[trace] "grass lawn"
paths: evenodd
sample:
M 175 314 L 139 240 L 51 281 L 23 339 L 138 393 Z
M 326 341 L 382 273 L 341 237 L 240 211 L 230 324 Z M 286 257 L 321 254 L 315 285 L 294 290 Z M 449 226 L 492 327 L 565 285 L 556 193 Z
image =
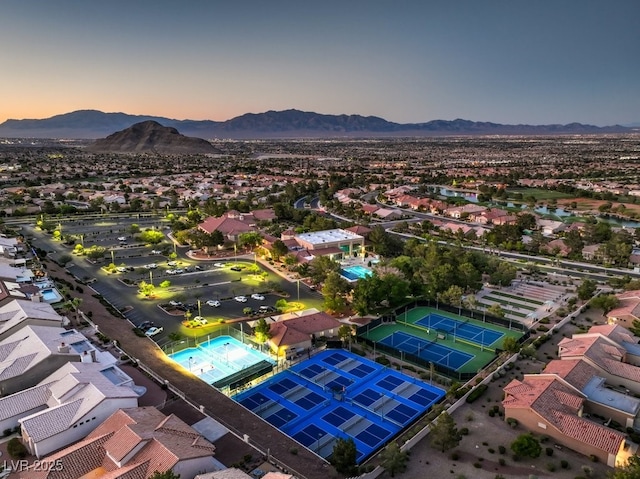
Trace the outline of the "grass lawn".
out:
M 522 194 L 524 198 L 531 196 L 535 197 L 537 201 L 555 199 L 562 199 L 573 198 L 573 195 L 568 194 L 550 190 L 535 188 L 528 188 L 524 187 L 522 188 L 508 188 L 507 192 L 510 198 L 512 198 L 514 194 Z

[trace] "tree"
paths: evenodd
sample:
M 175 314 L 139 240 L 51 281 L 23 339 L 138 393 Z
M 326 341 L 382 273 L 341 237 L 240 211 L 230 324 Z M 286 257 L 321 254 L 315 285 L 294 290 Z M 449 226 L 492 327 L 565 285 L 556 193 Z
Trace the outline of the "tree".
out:
M 326 309 L 334 312 L 343 310 L 346 305 L 345 295 L 350 289 L 349 283 L 340 275 L 337 272 L 333 271 L 327 275 L 322 289 L 322 293 L 324 297 L 324 305 Z
M 357 452 L 354 440 L 350 437 L 346 439 L 338 438 L 335 442 L 330 460 L 331 464 L 336 468 L 337 472 L 346 475 L 353 475 L 357 473 L 357 467 L 356 462 Z
M 241 233 L 238 238 L 238 242 L 240 247 L 245 247 L 249 249 L 253 249 L 263 243 L 262 242 L 263 238 L 261 234 L 257 232 L 248 232 L 246 233 Z
M 381 464 L 386 471 L 390 473 L 391 477 L 395 477 L 395 473 L 401 473 L 406 471 L 409 458 L 408 453 L 401 450 L 397 442 L 394 441 L 385 448 L 381 455 Z
M 580 300 L 587 300 L 592 298 L 594 293 L 597 288 L 597 284 L 594 280 L 586 279 L 577 287 L 576 291 Z
M 590 303 L 593 307 L 602 309 L 605 316 L 612 310 L 618 306 L 619 302 L 618 298 L 612 294 L 607 294 L 605 295 L 599 295 L 592 299 Z
M 518 352 L 519 348 L 519 347 L 518 343 L 516 339 L 512 337 L 506 337 L 503 341 L 503 345 L 502 346 L 504 351 L 506 351 L 510 353 L 514 353 Z
M 343 324 L 339 327 L 338 332 L 338 336 L 344 344 L 346 344 L 345 343 L 350 345 L 353 337 L 353 330 L 351 326 L 346 324 Z
M 164 238 L 164 233 L 161 231 L 150 229 L 148 229 L 140 233 L 139 237 L 140 241 L 147 243 L 153 244 L 157 244 L 161 242 Z
M 277 240 L 272 244 L 271 255 L 275 261 L 279 261 L 280 257 L 284 256 L 289 252 L 288 248 L 285 243 L 281 240 Z
M 164 289 L 168 288 L 171 284 L 171 281 L 167 280 L 163 280 L 159 285 L 159 287 Z
M 86 256 L 90 259 L 96 261 L 103 258 L 106 252 L 106 248 L 101 246 L 94 245 L 87 249 L 85 249 Z
M 640 479 L 640 457 L 636 455 L 631 455 L 624 466 L 616 466 L 614 470 L 608 474 L 608 479 Z
M 180 474 L 175 474 L 172 470 L 168 470 L 164 472 L 155 471 L 151 477 L 150 475 L 150 479 L 180 479 Z
M 430 439 L 431 437 L 431 446 L 444 452 L 458 446 L 463 436 L 459 432 L 453 419 L 447 412 L 443 412 L 431 426 Z
M 542 447 L 537 439 L 530 433 L 526 433 L 519 436 L 511 445 L 511 449 L 517 456 L 535 458 L 539 457 L 542 451 Z
M 492 316 L 500 318 L 504 318 L 506 313 L 505 312 L 499 303 L 495 303 L 493 304 L 487 308 L 486 312 Z
M 254 328 L 254 334 L 258 342 L 263 345 L 271 338 L 270 325 L 266 322 L 265 318 L 260 318 L 257 322 Z
M 147 297 L 152 296 L 155 289 L 155 287 L 153 284 L 145 282 L 146 281 L 141 281 L 138 286 L 140 293 Z

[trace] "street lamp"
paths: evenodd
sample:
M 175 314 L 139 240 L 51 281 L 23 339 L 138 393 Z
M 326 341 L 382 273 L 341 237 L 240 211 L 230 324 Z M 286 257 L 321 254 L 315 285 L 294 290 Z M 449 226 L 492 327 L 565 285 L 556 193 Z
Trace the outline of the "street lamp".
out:
M 150 278 L 150 284 L 153 285 L 153 272 L 151 271 L 149 272 Z
M 190 357 L 188 358 L 189 368 L 190 373 L 192 370 L 193 357 Z

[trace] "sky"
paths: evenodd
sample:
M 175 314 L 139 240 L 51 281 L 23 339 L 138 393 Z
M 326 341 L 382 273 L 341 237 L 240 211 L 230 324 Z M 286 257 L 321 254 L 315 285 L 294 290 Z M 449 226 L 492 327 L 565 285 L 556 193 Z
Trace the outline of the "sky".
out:
M 601 126 L 640 122 L 640 0 L 171 0 L 1 0 L 0 15 L 0 123 L 7 119 L 44 118 L 83 109 L 185 119 L 222 121 L 247 113 L 292 109 L 328 114 L 371 115 L 401 123 L 462 119 L 510 124 L 548 124 L 578 122 Z

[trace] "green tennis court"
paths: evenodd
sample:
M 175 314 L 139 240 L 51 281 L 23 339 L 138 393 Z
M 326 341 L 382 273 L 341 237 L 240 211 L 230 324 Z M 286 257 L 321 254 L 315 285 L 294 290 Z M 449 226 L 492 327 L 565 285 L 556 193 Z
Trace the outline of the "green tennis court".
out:
M 410 359 L 405 353 L 415 354 L 415 352 L 403 349 L 404 345 L 416 343 L 422 345 L 428 350 L 430 346 L 459 351 L 470 359 L 463 361 L 451 363 L 448 356 L 443 356 L 445 362 L 439 362 L 436 354 L 431 356 L 437 359 L 429 359 L 460 374 L 475 373 L 493 360 L 496 355 L 496 349 L 502 349 L 502 343 L 506 337 L 511 337 L 517 340 L 524 336 L 522 331 L 513 330 L 433 308 L 421 306 L 399 313 L 396 317 L 396 323 L 384 323 L 361 333 L 360 336 L 377 345 L 378 343 L 387 347 L 397 345 L 397 356 Z M 400 332 L 403 338 L 414 336 L 416 341 L 393 342 Z M 458 334 L 466 329 L 473 329 L 473 334 Z M 420 357 L 426 357 L 424 348 L 418 348 Z M 497 338 L 493 343 L 488 343 L 487 338 Z M 441 324 L 446 326 L 442 329 L 437 328 Z M 429 327 L 430 323 L 437 327 Z

